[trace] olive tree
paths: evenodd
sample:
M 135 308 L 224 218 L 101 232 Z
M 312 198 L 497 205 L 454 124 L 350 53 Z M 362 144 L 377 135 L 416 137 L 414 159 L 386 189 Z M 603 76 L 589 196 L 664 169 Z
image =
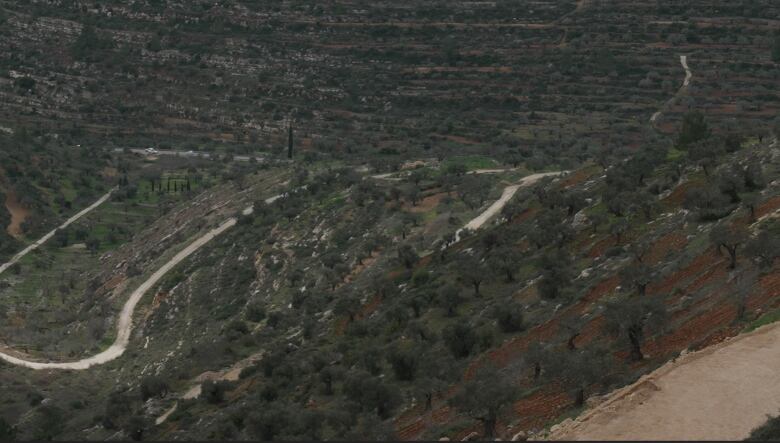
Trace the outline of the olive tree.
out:
M 474 378 L 466 382 L 463 386 L 450 401 L 450 404 L 463 413 L 483 423 L 483 439 L 492 440 L 495 433 L 495 427 L 501 412 L 510 405 L 517 395 L 517 389 L 508 381 L 507 377 L 500 372 L 495 367 L 487 365 L 479 368 Z
M 733 224 L 719 223 L 711 229 L 709 236 L 710 240 L 718 249 L 723 248 L 728 252 L 730 260 L 729 267 L 734 270 L 737 265 L 737 256 L 738 248 L 746 243 L 750 237 L 747 228 L 741 224 Z
M 630 359 L 637 362 L 644 358 L 642 347 L 647 329 L 654 330 L 660 328 L 666 322 L 667 314 L 664 304 L 659 300 L 643 297 L 611 302 L 607 304 L 604 314 L 606 320 L 605 325 L 607 332 L 614 335 L 623 336 L 627 339 L 630 346 Z

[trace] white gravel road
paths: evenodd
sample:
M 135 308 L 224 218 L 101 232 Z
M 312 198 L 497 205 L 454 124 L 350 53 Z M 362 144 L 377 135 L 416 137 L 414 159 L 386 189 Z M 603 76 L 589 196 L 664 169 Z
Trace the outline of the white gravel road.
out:
M 62 224 L 33 243 L 12 257 L 10 261 L 1 265 L 0 266 L 0 274 L 1 274 L 20 260 L 29 253 L 42 245 L 54 236 L 58 230 L 66 228 L 71 224 L 98 207 L 107 201 L 116 189 L 117 188 L 113 188 L 94 203 L 73 216 L 67 220 Z
M 460 234 L 466 229 L 474 231 L 480 228 L 489 220 L 501 211 L 520 188 L 526 187 L 535 183 L 545 177 L 559 175 L 567 171 L 557 171 L 555 172 L 539 173 L 530 175 L 525 177 L 517 184 L 508 186 L 504 189 L 500 198 L 479 215 L 470 221 L 462 228 L 457 231 L 455 237 L 455 244 L 460 240 Z
M 681 54 L 680 59 L 680 63 L 685 71 L 686 75 L 682 85 L 678 92 L 669 101 L 665 103 L 664 107 L 670 103 L 681 93 L 689 86 L 692 78 L 692 72 L 689 67 L 687 63 L 687 56 Z M 655 123 L 660 116 L 661 116 L 663 111 L 659 110 L 652 115 L 650 119 L 650 123 Z
M 132 330 L 132 317 L 137 305 L 146 292 L 156 285 L 164 275 L 211 240 L 235 225 L 237 221 L 236 217 L 231 217 L 220 225 L 192 242 L 161 267 L 137 288 L 133 292 L 121 310 L 117 324 L 117 335 L 113 344 L 106 350 L 88 358 L 72 362 L 45 362 L 30 360 L 8 353 L 0 351 L 0 359 L 12 364 L 36 370 L 50 369 L 83 370 L 96 365 L 104 364 L 121 356 L 127 348 Z M 267 203 L 272 203 L 286 194 L 282 194 L 264 200 Z M 254 212 L 251 206 L 241 211 L 245 216 Z M 98 201 L 94 207 L 103 202 Z M 68 222 L 75 221 L 75 217 Z

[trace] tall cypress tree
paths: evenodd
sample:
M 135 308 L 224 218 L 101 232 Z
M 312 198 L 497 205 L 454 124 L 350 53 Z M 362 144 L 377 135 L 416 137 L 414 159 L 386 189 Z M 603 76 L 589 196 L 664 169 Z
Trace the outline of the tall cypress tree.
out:
M 292 159 L 293 157 L 293 132 L 292 123 L 290 122 L 288 126 L 288 159 Z

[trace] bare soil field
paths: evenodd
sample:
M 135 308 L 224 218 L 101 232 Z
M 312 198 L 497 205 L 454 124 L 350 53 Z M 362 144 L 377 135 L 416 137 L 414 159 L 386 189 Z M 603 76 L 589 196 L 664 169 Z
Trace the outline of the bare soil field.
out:
M 780 411 L 780 376 L 773 364 L 780 359 L 780 325 L 773 324 L 695 353 L 691 353 L 665 365 L 632 385 L 615 392 L 599 405 L 575 421 L 566 423 L 553 430 L 549 438 L 555 440 L 739 440 L 747 437 L 750 431 L 764 422 L 766 415 L 774 415 Z

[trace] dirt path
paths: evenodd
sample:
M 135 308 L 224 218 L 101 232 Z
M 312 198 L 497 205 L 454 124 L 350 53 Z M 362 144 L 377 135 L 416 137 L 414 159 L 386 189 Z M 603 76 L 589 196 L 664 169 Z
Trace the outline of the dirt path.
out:
M 556 440 L 741 440 L 747 437 L 751 430 L 764 423 L 769 415 L 780 414 L 780 371 L 776 370 L 780 358 L 780 324 L 775 323 L 695 353 L 685 355 L 642 378 L 637 383 L 610 394 L 606 400 L 580 416 L 577 420 L 565 422 L 551 432 L 549 439 Z
M 5 206 L 12 217 L 10 223 L 7 227 L 8 234 L 17 239 L 22 237 L 21 225 L 30 213 L 28 209 L 22 206 L 14 192 L 8 192 L 6 195 Z
M 689 67 L 687 63 L 687 55 L 680 55 L 680 63 L 685 71 L 686 74 L 682 85 L 675 95 L 663 104 L 662 109 L 653 114 L 650 119 L 650 123 L 654 124 L 662 114 L 664 109 L 670 105 L 679 95 L 686 91 L 692 79 L 692 72 Z
M 687 63 L 687 56 L 681 54 L 680 58 L 680 62 L 686 72 L 686 75 L 682 88 L 687 88 L 689 85 L 692 78 L 692 73 Z
M 4 264 L 0 265 L 0 274 L 1 274 L 29 253 L 39 247 L 55 235 L 57 230 L 66 228 L 71 224 L 101 205 L 110 198 L 111 194 L 117 189 L 113 188 L 93 204 L 78 213 L 67 220 L 61 225 L 45 235 L 38 240 L 21 251 L 12 257 L 10 261 Z
M 459 242 L 461 232 L 466 229 L 474 231 L 480 228 L 485 223 L 501 211 L 503 208 L 516 193 L 521 188 L 529 186 L 535 183 L 545 177 L 561 174 L 568 171 L 558 171 L 552 172 L 532 174 L 521 179 L 520 183 L 508 186 L 504 189 L 500 198 L 479 215 L 470 221 L 462 228 L 457 231 L 455 235 L 455 243 Z
M 92 366 L 104 364 L 117 358 L 123 354 L 127 348 L 132 330 L 132 316 L 137 304 L 146 292 L 157 284 L 162 277 L 177 265 L 210 241 L 230 228 L 236 225 L 237 221 L 236 217 L 232 217 L 220 225 L 192 242 L 161 267 L 137 288 L 133 292 L 123 307 L 117 323 L 117 336 L 113 344 L 106 350 L 91 357 L 73 362 L 43 362 L 28 360 L 0 351 L 0 359 L 12 364 L 37 370 L 48 369 L 84 370 Z M 282 194 L 264 200 L 268 205 L 286 194 Z M 241 214 L 248 215 L 253 212 L 253 207 L 251 206 L 243 210 Z M 110 193 L 103 197 L 108 199 Z M 100 205 L 100 201 L 92 206 Z

